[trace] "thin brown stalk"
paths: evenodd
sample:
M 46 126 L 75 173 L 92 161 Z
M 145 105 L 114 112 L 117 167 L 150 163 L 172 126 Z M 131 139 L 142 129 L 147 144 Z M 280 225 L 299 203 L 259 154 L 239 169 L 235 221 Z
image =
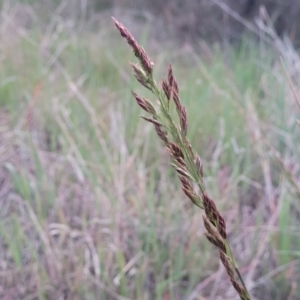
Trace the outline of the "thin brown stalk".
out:
M 124 25 L 113 19 L 117 28 L 130 45 L 139 61 L 140 65 L 136 64 L 131 64 L 135 76 L 139 82 L 153 93 L 158 100 L 159 106 L 155 107 L 149 100 L 139 96 L 135 93 L 132 94 L 141 108 L 151 116 L 141 118 L 153 124 L 159 137 L 164 143 L 171 159 L 171 164 L 176 171 L 181 182 L 183 191 L 194 204 L 204 210 L 203 221 L 207 231 L 205 235 L 210 243 L 214 245 L 219 249 L 220 259 L 223 264 L 233 286 L 242 300 L 251 300 L 250 295 L 242 278 L 228 241 L 226 230 L 226 222 L 217 208 L 215 201 L 209 197 L 205 187 L 203 167 L 200 156 L 196 153 L 187 137 L 188 129 L 188 119 L 187 112 L 180 98 L 179 91 L 179 85 L 174 75 L 172 66 L 170 64 L 168 68 L 167 78 L 162 80 L 159 86 L 153 78 L 153 64 L 145 51 L 136 41 Z M 176 109 L 178 117 L 178 121 L 174 120 L 170 112 L 170 105 L 174 105 Z M 200 188 L 198 193 L 194 188 L 195 183 Z

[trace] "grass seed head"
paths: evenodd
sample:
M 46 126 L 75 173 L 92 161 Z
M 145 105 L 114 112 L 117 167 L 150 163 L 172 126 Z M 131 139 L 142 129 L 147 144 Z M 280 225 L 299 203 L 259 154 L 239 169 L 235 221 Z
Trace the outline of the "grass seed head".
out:
M 181 130 L 184 136 L 188 135 L 187 134 L 188 127 L 187 116 L 186 110 L 184 106 L 182 105 L 181 104 L 180 113 L 181 116 L 180 120 L 181 126 Z
M 206 237 L 209 241 L 211 243 L 221 250 L 224 251 L 226 251 L 226 248 L 224 242 L 221 240 L 215 239 L 217 238 L 212 235 L 208 233 L 204 233 Z
M 229 275 L 230 279 L 231 282 L 233 286 L 238 293 L 241 299 L 244 300 L 249 300 L 249 298 L 244 288 L 236 279 L 234 275 L 234 271 L 229 257 L 225 254 L 225 251 L 220 250 L 219 252 L 221 261 L 225 268 L 228 275 Z
M 210 238 L 214 240 L 214 243 L 212 243 L 218 247 L 218 248 L 222 249 L 222 251 L 226 252 L 226 248 L 225 243 L 223 238 L 220 234 L 215 226 L 210 222 L 209 218 L 205 215 L 203 215 L 203 219 L 204 225 L 210 236 Z
M 142 116 L 143 119 L 151 123 L 153 123 L 157 134 L 160 138 L 167 146 L 169 145 L 169 141 L 167 136 L 167 132 L 163 129 L 163 127 L 161 123 L 155 119 Z
M 219 212 L 218 210 L 217 212 L 217 227 L 219 232 L 224 239 L 227 239 L 226 227 L 226 223 L 224 219 Z
M 177 161 L 177 158 L 181 158 L 184 159 L 184 155 L 183 152 L 179 146 L 173 142 L 170 142 L 168 149 L 169 152 L 171 156 L 173 156 Z
M 132 69 L 135 77 L 139 83 L 148 89 L 151 90 L 151 86 L 148 81 L 148 77 L 144 71 L 138 64 L 130 63 Z
M 203 167 L 200 157 L 195 153 L 189 140 L 187 137 L 188 123 L 187 111 L 181 102 L 179 94 L 179 87 L 171 65 L 169 65 L 167 79 L 163 79 L 161 85 L 157 85 L 153 77 L 153 64 L 143 48 L 138 44 L 134 38 L 122 24 L 113 19 L 116 26 L 122 35 L 127 41 L 140 61 L 141 66 L 137 64 L 131 64 L 135 76 L 139 83 L 148 88 L 158 99 L 159 104 L 157 111 L 150 101 L 133 93 L 138 105 L 147 112 L 151 114 L 152 118 L 146 117 L 141 117 L 154 125 L 156 132 L 160 139 L 164 142 L 172 160 L 172 165 L 175 169 L 181 182 L 183 193 L 197 206 L 204 210 L 203 222 L 207 231 L 205 234 L 208 240 L 214 245 L 219 248 L 220 258 L 225 268 L 233 286 L 239 294 L 242 300 L 250 300 L 250 296 L 235 264 L 227 239 L 225 220 L 217 209 L 215 202 L 209 197 L 205 191 Z M 173 99 L 179 119 L 180 124 L 176 124 L 173 120 L 172 116 L 169 111 L 169 99 Z M 200 194 L 196 192 L 191 182 L 195 181 L 200 189 Z M 239 275 L 236 281 L 235 274 Z M 169 139 L 167 134 L 171 134 Z
M 196 155 L 188 138 L 186 136 L 185 138 L 185 143 L 190 155 L 192 159 L 195 159 Z
M 114 22 L 122 37 L 124 37 L 133 50 L 135 55 L 139 60 L 144 70 L 148 76 L 152 75 L 153 69 L 153 64 L 148 56 L 146 52 L 137 42 L 125 26 L 119 22 L 114 18 L 112 18 Z
M 161 85 L 165 95 L 168 101 L 170 100 L 171 96 L 171 89 L 166 79 L 163 79 L 162 83 Z
M 177 92 L 173 90 L 173 95 L 172 93 L 173 97 L 173 100 L 175 104 L 177 111 L 180 112 L 181 110 L 181 104 L 178 92 Z
M 211 223 L 212 223 L 215 225 L 217 218 L 217 209 L 215 204 L 213 200 L 205 193 L 203 195 L 203 202 L 205 213 L 208 217 Z
M 198 171 L 198 173 L 201 179 L 202 178 L 204 177 L 203 168 L 203 167 L 200 156 L 198 155 L 196 155 L 195 163 Z
M 173 73 L 172 65 L 170 64 L 168 68 L 168 80 L 170 88 L 170 89 L 178 94 L 179 92 L 179 87 L 176 79 Z
M 173 165 L 179 175 L 183 177 L 190 178 L 190 176 L 188 172 L 186 170 L 176 166 L 177 165 Z
M 169 144 L 169 139 L 168 141 L 167 133 L 163 128 L 161 125 L 158 125 L 154 124 L 156 132 L 160 139 L 167 145 Z
M 153 115 L 154 116 L 156 116 L 156 110 L 155 108 L 150 101 L 144 98 L 140 97 L 134 92 L 132 92 L 132 93 L 136 100 L 139 106 L 145 110 L 147 112 Z
M 179 178 L 182 184 L 182 189 L 183 191 L 187 196 L 194 204 L 198 206 L 201 201 L 200 197 L 199 196 L 194 190 L 188 178 L 184 176 L 179 176 Z

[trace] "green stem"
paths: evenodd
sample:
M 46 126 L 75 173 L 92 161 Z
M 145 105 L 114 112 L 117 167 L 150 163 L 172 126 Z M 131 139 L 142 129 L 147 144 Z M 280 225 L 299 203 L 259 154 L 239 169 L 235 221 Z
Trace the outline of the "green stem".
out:
M 246 285 L 239 270 L 238 266 L 234 258 L 233 253 L 229 244 L 227 240 L 226 239 L 226 243 L 227 253 L 235 270 L 236 274 L 237 274 L 240 281 L 246 293 L 247 299 L 250 300 L 251 300 L 251 298 L 246 286 Z

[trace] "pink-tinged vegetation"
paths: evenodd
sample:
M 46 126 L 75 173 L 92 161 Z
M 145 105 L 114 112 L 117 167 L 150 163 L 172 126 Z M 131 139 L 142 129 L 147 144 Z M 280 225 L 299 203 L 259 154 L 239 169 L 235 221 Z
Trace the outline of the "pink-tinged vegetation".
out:
M 199 155 L 197 155 L 187 137 L 188 123 L 188 119 L 186 109 L 180 99 L 178 83 L 174 75 L 173 70 L 171 65 L 169 65 L 167 79 L 163 79 L 161 85 L 157 85 L 153 77 L 153 64 L 143 48 L 137 42 L 127 29 L 120 23 L 117 20 L 113 19 L 117 28 L 133 50 L 134 53 L 139 60 L 141 66 L 133 64 L 131 64 L 134 75 L 141 84 L 150 90 L 159 101 L 159 105 L 156 109 L 152 103 L 148 100 L 139 96 L 135 93 L 132 94 L 140 107 L 151 115 L 153 118 L 141 117 L 145 120 L 153 124 L 160 139 L 164 142 L 172 162 L 171 164 L 176 171 L 182 185 L 182 190 L 193 203 L 204 210 L 203 221 L 207 231 L 205 234 L 209 242 L 216 246 L 219 250 L 221 262 L 222 262 L 233 286 L 242 300 L 251 300 L 250 295 L 242 278 L 236 263 L 227 238 L 226 227 L 226 222 L 217 208 L 215 203 L 207 194 L 203 178 L 204 177 L 203 166 Z M 176 123 L 169 111 L 172 99 L 179 118 L 179 124 Z M 200 193 L 196 192 L 193 186 L 192 182 L 199 187 Z

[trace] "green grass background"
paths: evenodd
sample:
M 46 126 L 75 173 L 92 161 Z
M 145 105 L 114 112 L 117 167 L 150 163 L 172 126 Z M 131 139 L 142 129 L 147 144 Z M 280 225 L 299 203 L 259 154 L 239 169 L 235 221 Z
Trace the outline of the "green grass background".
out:
M 9 295 L 14 299 L 58 299 L 64 295 L 65 299 L 234 299 L 234 292 L 230 291 L 228 279 L 219 264 L 217 251 L 205 240 L 201 212 L 191 205 L 180 189 L 180 184 L 169 164 L 167 153 L 155 135 L 153 128 L 139 117 L 142 113 L 131 95 L 131 89 L 154 100 L 150 94 L 140 88 L 132 76 L 128 62 L 136 60 L 129 48 L 119 36 L 107 16 L 106 26 L 97 31 L 71 26 L 61 18 L 51 14 L 43 26 L 33 26 L 29 29 L 18 28 L 3 19 L 0 43 L 0 159 L 2 191 L 0 215 L 0 271 L 2 297 Z M 299 128 L 297 124 L 298 111 L 276 50 L 246 38 L 237 47 L 229 46 L 222 50 L 212 47 L 208 56 L 197 49 L 177 49 L 175 44 L 154 44 L 146 31 L 140 40 L 149 51 L 154 62 L 157 77 L 165 76 L 167 64 L 172 63 L 180 88 L 180 96 L 187 110 L 189 122 L 188 136 L 202 158 L 207 187 L 228 223 L 229 238 L 243 274 L 255 299 L 299 299 L 299 195 L 289 179 L 291 175 L 297 182 L 299 165 Z M 273 198 L 268 197 L 266 190 L 266 175 L 271 179 Z M 275 148 L 288 168 L 284 170 L 274 155 Z M 3 8 L 2 13 L 9 17 L 13 10 Z M 37 25 L 43 21 L 37 16 Z M 10 192 L 4 193 L 7 186 Z

